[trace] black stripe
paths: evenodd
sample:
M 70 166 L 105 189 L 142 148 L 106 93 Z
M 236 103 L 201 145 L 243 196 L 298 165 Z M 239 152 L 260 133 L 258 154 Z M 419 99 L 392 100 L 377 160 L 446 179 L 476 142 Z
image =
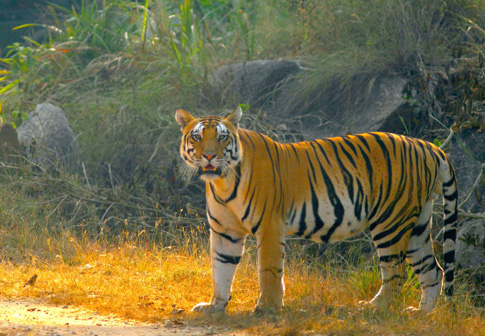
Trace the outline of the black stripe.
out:
M 382 200 L 382 184 L 379 184 L 379 192 L 377 202 L 369 215 L 368 220 L 371 221 L 372 219 L 377 213 L 380 209 L 380 205 Z M 369 228 L 371 231 L 375 228 L 374 227 L 381 223 L 376 222 L 372 224 L 371 224 Z
M 362 158 L 363 156 L 366 165 L 367 173 L 369 177 L 370 192 L 371 196 L 373 192 L 373 184 L 374 186 L 373 179 L 373 169 L 370 160 L 368 156 L 363 150 L 360 146 L 359 148 L 361 155 Z
M 312 203 L 312 209 L 315 221 L 315 225 L 311 233 L 308 234 L 306 238 L 309 239 L 314 234 L 324 227 L 324 223 L 319 215 L 319 202 L 314 189 L 313 184 L 309 180 L 310 184 Z
M 363 135 L 356 135 L 357 138 L 362 142 L 369 152 L 370 152 L 370 147 L 367 141 Z
M 457 221 L 458 217 L 458 216 L 457 212 L 454 212 L 451 216 L 445 219 L 444 224 L 447 225 L 452 223 L 456 221 Z M 445 213 L 446 215 L 446 211 L 445 209 Z M 450 211 L 447 212 L 450 213 Z
M 210 184 L 210 189 L 214 198 L 216 202 L 224 206 L 225 206 L 225 202 L 216 195 L 215 193 L 213 184 L 210 181 L 209 186 Z
M 251 144 L 253 149 L 253 152 L 257 151 L 256 150 L 256 148 L 254 143 L 252 139 L 247 130 L 242 130 L 240 129 L 247 138 Z M 244 141 L 244 138 L 242 138 L 240 139 Z
M 457 190 L 455 190 L 455 192 L 453 194 L 449 195 L 450 196 L 444 194 L 443 196 L 446 200 L 451 201 L 455 200 L 457 198 L 458 194 Z
M 429 259 L 434 257 L 434 256 L 430 254 L 431 255 L 428 255 L 424 257 L 420 260 L 416 262 L 415 262 L 411 265 L 413 268 L 417 266 L 418 266 L 423 263 Z
M 253 199 L 255 195 L 256 189 L 256 187 L 254 187 L 247 206 L 244 214 L 241 220 L 242 221 L 243 221 L 248 217 L 251 207 Z M 252 175 L 251 177 L 250 181 L 252 179 Z M 250 187 L 250 184 L 249 185 Z M 249 187 L 248 188 L 249 190 Z
M 442 183 L 442 186 L 448 188 L 452 186 L 455 182 L 455 180 L 456 179 L 452 178 L 447 182 Z
M 264 205 L 263 208 L 261 215 L 261 216 L 258 222 L 251 230 L 254 235 L 257 231 L 262 221 L 264 214 L 267 202 L 267 200 L 266 200 Z
M 410 250 L 407 250 L 406 255 L 408 257 L 412 254 L 413 254 L 419 250 L 420 249 L 414 249 Z
M 323 155 L 327 162 L 329 166 L 333 166 L 332 165 L 327 155 L 325 149 L 324 151 L 323 145 L 319 142 L 332 142 L 328 139 L 324 140 L 320 139 L 316 140 L 313 143 L 317 144 L 319 148 L 322 155 Z
M 426 265 L 426 264 L 424 265 L 420 268 L 419 269 L 413 268 L 414 273 L 417 275 L 422 274 L 420 273 L 425 273 L 437 268 L 438 267 L 436 262 L 433 258 L 432 263 Z
M 384 279 L 382 282 L 382 284 L 385 284 L 395 280 L 404 280 L 408 279 L 404 276 L 399 274 L 395 274 L 397 275 L 394 275 L 387 279 Z
M 388 175 L 387 177 L 388 183 L 388 187 L 387 192 L 386 199 L 388 199 L 390 195 L 389 195 L 392 185 L 393 180 L 392 175 L 392 166 L 391 157 L 388 149 L 382 139 L 382 138 L 380 134 L 370 133 L 371 137 L 372 135 L 381 149 L 383 155 L 386 162 Z
M 332 182 L 322 165 L 319 159 L 317 161 L 320 167 L 322 176 L 326 187 L 328 196 L 331 203 L 334 208 L 334 213 L 336 218 L 334 223 L 329 229 L 326 234 L 320 237 L 321 241 L 326 243 L 330 240 L 331 236 L 334 232 L 341 224 L 343 220 L 345 210 L 336 192 Z
M 437 282 L 423 286 L 422 285 L 422 289 L 424 289 L 436 286 L 440 284 L 439 280 L 438 282 Z
M 454 277 L 454 271 L 453 269 L 451 270 L 447 270 L 449 271 L 445 272 L 445 281 L 448 282 L 452 282 Z
M 448 240 L 446 239 L 452 239 L 450 240 L 456 241 L 456 229 L 452 228 L 453 229 L 446 229 L 445 227 L 444 237 L 444 241 Z
M 398 264 L 404 262 L 405 258 L 405 256 L 402 252 L 399 254 L 395 254 L 384 256 L 380 256 L 379 259 L 380 262 L 385 262 L 387 263 L 396 261 L 397 263 L 395 264 Z
M 211 227 L 211 230 L 215 233 L 228 240 L 232 243 L 237 243 L 241 241 L 241 238 L 235 239 L 226 234 L 218 232 Z
M 352 204 L 354 203 L 354 197 L 353 180 L 352 176 L 347 169 L 345 165 L 341 160 L 339 154 L 338 155 L 338 150 L 334 142 L 331 142 L 333 149 L 335 153 L 335 157 L 337 158 L 337 161 L 341 170 L 341 172 L 344 178 L 344 182 L 347 187 L 350 199 Z M 341 150 L 345 152 L 343 149 Z
M 301 210 L 299 225 L 299 229 L 297 233 L 295 234 L 301 237 L 305 232 L 307 227 L 306 224 L 306 203 L 303 203 L 302 212 Z
M 404 228 L 392 239 L 386 242 L 380 244 L 376 246 L 377 249 L 386 248 L 387 248 L 397 243 L 403 237 L 406 232 L 410 230 L 413 226 L 414 225 L 409 225 Z
M 386 136 L 387 134 L 389 140 L 391 141 L 393 149 L 394 157 L 396 153 L 396 145 L 394 137 L 390 134 L 386 133 Z
M 343 153 L 347 158 L 354 168 L 356 168 L 356 164 L 355 161 L 348 151 L 345 149 L 341 143 L 338 143 L 340 148 Z
M 419 225 L 415 225 L 411 234 L 411 236 L 419 236 L 423 234 L 423 232 L 425 232 L 429 224 L 429 222 L 424 223 L 426 224 Z
M 454 288 L 454 287 L 455 286 L 451 285 L 445 288 L 445 295 L 448 296 L 453 296 Z
M 359 179 L 357 178 L 356 177 L 357 187 L 357 193 L 355 202 L 354 207 L 354 214 L 358 221 L 359 220 L 360 222 L 361 218 L 362 210 L 362 205 L 364 198 L 364 193 L 362 185 Z
M 406 209 L 401 209 L 394 217 L 389 223 L 393 224 L 389 229 L 386 225 L 387 230 L 380 232 L 373 236 L 374 241 L 380 240 L 393 233 L 397 231 L 402 229 L 403 225 L 414 217 L 417 217 L 417 215 L 412 213 L 408 216 Z M 373 230 L 377 224 L 380 224 L 387 220 L 391 217 L 393 206 L 396 204 L 392 203 L 386 210 L 376 222 L 377 223 L 373 223 Z M 391 213 L 387 215 L 388 209 L 391 209 Z M 414 223 L 409 225 L 414 228 Z M 403 218 L 403 215 L 407 216 Z
M 269 158 L 271 162 L 271 166 L 274 168 L 278 168 L 280 167 L 276 167 L 268 144 L 265 138 L 265 136 L 259 133 L 255 133 L 258 134 L 260 136 L 265 145 Z M 275 175 L 273 170 L 273 185 L 276 186 L 276 173 Z M 268 174 L 271 172 L 267 172 Z
M 222 254 L 216 251 L 216 253 L 218 257 L 215 257 L 215 260 L 219 261 L 219 262 L 227 264 L 228 263 L 236 265 L 240 262 L 241 256 L 233 256 Z
M 444 260 L 445 264 L 453 264 L 455 260 L 455 250 L 450 250 L 452 251 L 445 252 L 444 255 Z
M 232 194 L 230 195 L 228 199 L 225 200 L 225 203 L 229 202 L 235 198 L 236 198 L 239 185 L 240 181 L 240 164 L 238 164 L 236 168 L 236 179 Z
M 220 226 L 222 226 L 218 220 L 216 218 L 211 215 L 209 208 L 205 209 L 207 210 L 207 214 L 210 219 Z
M 296 213 L 296 209 L 294 209 L 294 201 L 292 201 L 290 208 L 287 213 L 288 224 L 290 225 L 292 224 L 294 219 L 295 219 Z
M 294 144 L 290 143 L 291 144 L 286 144 L 288 145 L 292 148 L 295 155 L 297 159 L 298 163 L 300 163 L 299 157 L 296 149 Z
M 355 155 L 357 156 L 358 155 L 355 147 L 351 139 L 350 140 L 348 136 L 346 136 L 342 138 L 344 142 L 345 142 L 348 147 L 350 147 L 354 154 Z

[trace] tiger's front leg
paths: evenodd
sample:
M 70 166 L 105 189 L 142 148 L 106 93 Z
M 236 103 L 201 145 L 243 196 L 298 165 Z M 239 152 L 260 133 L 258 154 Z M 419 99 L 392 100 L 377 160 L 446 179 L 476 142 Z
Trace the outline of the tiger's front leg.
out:
M 213 290 L 212 297 L 210 303 L 202 302 L 197 305 L 191 310 L 201 312 L 223 312 L 230 299 L 231 288 L 235 272 L 244 250 L 244 246 L 245 236 L 234 232 L 219 232 L 212 229 L 210 235 Z
M 254 311 L 257 313 L 263 313 L 267 312 L 272 313 L 279 311 L 283 306 L 284 284 L 283 277 L 284 273 L 285 241 L 285 235 L 275 227 L 256 235 L 258 247 L 259 275 L 260 290 L 261 292 L 260 297 Z

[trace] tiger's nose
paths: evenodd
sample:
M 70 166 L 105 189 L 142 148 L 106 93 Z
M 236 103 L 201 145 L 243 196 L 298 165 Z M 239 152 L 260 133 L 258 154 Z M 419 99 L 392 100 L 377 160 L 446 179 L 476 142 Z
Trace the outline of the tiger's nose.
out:
M 208 161 L 210 161 L 217 155 L 215 154 L 204 154 L 206 153 L 202 154 Z

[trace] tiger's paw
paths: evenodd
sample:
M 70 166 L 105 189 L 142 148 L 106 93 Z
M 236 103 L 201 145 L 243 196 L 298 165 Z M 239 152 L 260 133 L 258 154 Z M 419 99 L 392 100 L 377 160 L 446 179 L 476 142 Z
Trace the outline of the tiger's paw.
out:
M 261 316 L 266 315 L 266 316 L 271 315 L 275 315 L 281 312 L 282 312 L 282 306 L 271 306 L 257 304 L 253 311 L 253 314 L 257 316 Z
M 419 309 L 412 306 L 408 306 L 407 308 L 403 309 L 403 313 L 406 314 L 411 317 L 415 317 L 419 315 L 426 315 L 426 312 L 422 311 L 424 310 L 419 310 Z
M 375 304 L 370 301 L 360 300 L 357 305 L 358 305 L 359 308 L 367 309 L 368 308 L 375 308 Z
M 206 314 L 216 313 L 225 311 L 225 306 L 227 305 L 218 305 L 205 302 L 201 302 L 192 308 L 192 312 L 198 312 Z

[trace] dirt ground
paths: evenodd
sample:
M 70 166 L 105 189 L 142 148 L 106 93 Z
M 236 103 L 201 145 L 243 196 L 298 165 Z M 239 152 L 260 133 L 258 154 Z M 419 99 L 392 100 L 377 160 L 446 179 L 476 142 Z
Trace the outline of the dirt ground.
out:
M 50 306 L 38 301 L 11 301 L 0 298 L 0 336 L 12 335 L 27 336 L 39 335 L 43 336 L 92 335 L 105 336 L 118 335 L 157 336 L 190 335 L 198 336 L 219 335 L 229 335 L 209 328 L 187 326 L 184 322 L 173 319 L 160 324 L 146 324 L 133 321 L 127 321 L 111 316 L 102 316 L 96 313 L 66 306 L 60 307 Z

